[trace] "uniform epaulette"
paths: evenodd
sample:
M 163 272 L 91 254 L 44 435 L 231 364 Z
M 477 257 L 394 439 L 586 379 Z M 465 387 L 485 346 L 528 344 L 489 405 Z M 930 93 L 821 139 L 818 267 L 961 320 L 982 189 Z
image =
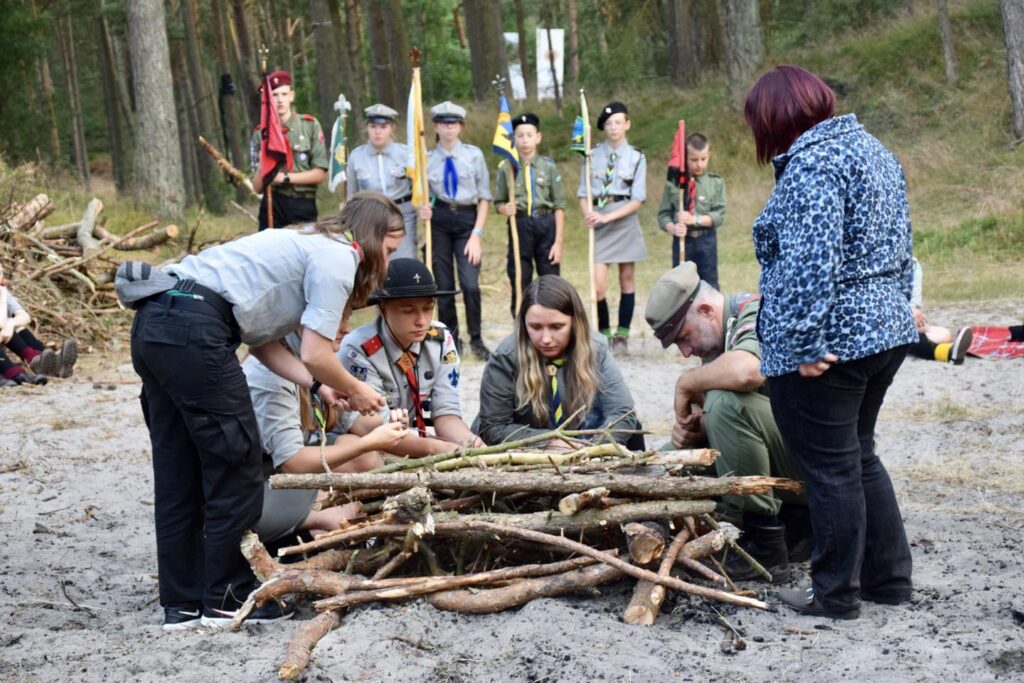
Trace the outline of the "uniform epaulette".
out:
M 643 149 L 638 147 L 634 145 L 629 145 L 634 149 L 642 155 L 646 154 L 645 153 Z
M 316 121 L 316 119 L 313 115 L 309 114 L 303 114 L 302 113 L 301 118 L 307 121 Z
M 427 333 L 426 338 L 428 340 L 443 342 L 445 337 L 446 328 L 442 325 L 431 325 Z
M 541 158 L 554 165 L 556 164 L 555 160 L 551 157 L 545 156 L 541 156 Z
M 375 334 L 374 336 L 362 343 L 361 347 L 367 356 L 372 356 L 383 348 L 384 344 L 380 336 Z

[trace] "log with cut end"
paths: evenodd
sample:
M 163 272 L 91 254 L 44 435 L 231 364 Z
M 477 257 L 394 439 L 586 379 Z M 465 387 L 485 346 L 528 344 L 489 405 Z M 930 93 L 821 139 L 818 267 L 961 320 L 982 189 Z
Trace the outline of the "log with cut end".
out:
M 0 226 L 0 231 L 20 231 L 33 227 L 36 223 L 54 211 L 54 205 L 52 201 L 46 194 L 40 193 L 3 222 Z
M 766 493 L 772 489 L 799 492 L 803 489 L 802 483 L 787 479 L 761 476 L 672 478 L 610 473 L 574 474 L 458 470 L 453 472 L 389 473 L 385 474 L 359 473 L 279 474 L 270 477 L 271 488 L 329 488 L 346 489 L 377 488 L 398 491 L 424 486 L 432 490 L 454 490 L 477 491 L 500 494 L 522 492 L 568 495 L 603 486 L 614 494 L 651 499 L 706 498 L 721 496 L 736 496 Z
M 178 225 L 170 224 L 164 227 L 131 239 L 123 240 L 117 235 L 99 226 L 94 229 L 94 234 L 113 244 L 114 249 L 124 251 L 145 250 L 163 244 L 172 239 L 176 239 L 180 234 Z M 152 221 L 139 228 L 144 232 L 158 226 L 159 221 Z
M 711 531 L 699 537 L 688 542 L 681 552 L 680 556 L 695 560 L 706 557 L 719 551 L 726 545 L 728 538 L 724 530 L 719 529 Z
M 100 213 L 103 209 L 103 202 L 97 198 L 93 198 L 88 204 L 76 232 L 76 240 L 83 251 L 83 256 L 87 256 L 98 251 L 103 247 L 103 243 L 93 235 L 94 228 Z
M 645 565 L 652 562 L 661 556 L 668 539 L 668 534 L 664 526 L 652 521 L 626 524 L 624 530 L 626 537 L 628 550 L 631 557 L 637 564 Z
M 279 679 L 284 680 L 296 680 L 307 666 L 312 652 L 318 643 L 329 633 L 338 627 L 341 622 L 341 612 L 336 610 L 321 613 L 298 627 L 289 642 L 287 648 L 286 655 L 279 668 Z
M 491 614 L 519 607 L 535 599 L 546 597 L 554 597 L 590 588 L 620 579 L 623 575 L 622 570 L 603 564 L 543 577 L 518 580 L 504 587 L 479 590 L 454 590 L 437 592 L 426 596 L 425 600 L 438 609 L 473 614 Z
M 662 584 L 657 584 L 647 580 L 639 580 L 635 588 L 633 595 L 624 613 L 623 619 L 626 623 L 648 625 L 653 624 L 659 611 L 666 594 L 666 587 Z M 677 556 L 680 552 L 689 537 L 689 530 L 684 528 L 677 534 L 672 543 L 663 555 L 657 576 L 662 577 L 669 577 Z
M 692 500 L 676 501 L 652 501 L 625 504 L 602 510 L 588 509 L 571 516 L 553 512 L 542 512 L 518 514 L 490 513 L 478 513 L 461 515 L 457 513 L 437 513 L 433 515 L 435 528 L 434 534 L 440 537 L 480 538 L 488 535 L 459 525 L 465 522 L 484 522 L 553 533 L 573 533 L 600 528 L 613 528 L 630 522 L 655 519 L 676 519 L 712 511 L 715 505 L 714 501 Z M 331 532 L 311 541 L 277 550 L 279 556 L 303 554 L 348 543 L 358 542 L 374 536 L 404 536 L 410 525 L 385 523 L 368 525 Z
M 559 502 L 558 507 L 560 512 L 565 515 L 570 516 L 575 514 L 584 508 L 600 506 L 601 500 L 609 496 L 611 491 L 604 487 L 597 487 L 578 493 L 574 493 L 564 497 Z

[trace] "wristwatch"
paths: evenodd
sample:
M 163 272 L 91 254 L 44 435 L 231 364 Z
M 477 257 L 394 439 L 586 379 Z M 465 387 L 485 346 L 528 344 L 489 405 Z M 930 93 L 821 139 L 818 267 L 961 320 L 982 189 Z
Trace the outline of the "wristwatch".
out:
M 314 379 L 313 383 L 311 385 L 309 390 L 311 395 L 316 395 L 319 390 L 322 386 L 322 383 L 319 381 Z
M 478 237 L 482 238 L 484 234 L 483 228 L 481 227 L 474 227 L 472 231 L 472 234 Z
M 284 174 L 283 180 L 284 184 L 291 184 L 290 174 L 286 171 Z

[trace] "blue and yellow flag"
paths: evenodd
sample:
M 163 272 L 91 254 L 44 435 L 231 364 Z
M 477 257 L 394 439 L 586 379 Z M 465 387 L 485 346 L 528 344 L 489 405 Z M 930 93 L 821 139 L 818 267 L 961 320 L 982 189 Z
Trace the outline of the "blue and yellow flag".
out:
M 332 129 L 331 137 L 330 156 L 328 175 L 328 187 L 330 192 L 334 192 L 338 186 L 347 179 L 346 169 L 347 165 L 347 151 L 345 133 L 345 124 L 347 117 L 347 112 L 351 110 L 351 106 L 342 93 L 333 107 L 340 112 Z
M 570 151 L 576 152 L 582 155 L 587 155 L 585 122 L 582 116 L 576 116 L 572 131 L 570 145 Z
M 492 144 L 493 152 L 509 160 L 512 165 L 514 171 L 518 171 L 518 153 L 514 146 L 513 139 L 513 129 L 511 123 L 511 115 L 506 97 L 502 94 L 500 98 L 500 111 Z

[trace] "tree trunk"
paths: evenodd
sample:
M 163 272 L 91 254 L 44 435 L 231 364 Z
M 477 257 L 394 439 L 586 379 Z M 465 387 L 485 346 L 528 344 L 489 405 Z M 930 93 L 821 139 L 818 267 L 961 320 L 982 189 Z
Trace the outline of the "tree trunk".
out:
M 508 62 L 501 27 L 500 9 L 497 4 L 483 0 L 463 0 L 471 60 L 474 96 L 477 101 L 482 101 L 491 96 L 491 84 L 496 74 L 508 79 Z
M 125 157 L 124 130 L 120 114 L 118 86 L 115 70 L 111 37 L 108 22 L 103 12 L 105 0 L 100 0 L 99 5 L 100 11 L 96 17 L 97 39 L 97 49 L 99 53 L 99 63 L 109 144 L 111 153 L 111 159 L 116 188 L 119 195 L 127 190 L 127 161 Z
M 391 54 L 391 61 L 394 77 L 395 97 L 394 101 L 402 105 L 406 105 L 411 81 L 411 71 L 410 48 L 405 27 L 402 10 L 401 0 L 390 0 L 387 6 L 386 25 L 388 29 L 388 44 Z M 398 110 L 403 110 L 403 106 L 398 106 Z
M 81 108 L 81 103 L 77 71 L 77 61 L 75 51 L 72 24 L 70 14 L 59 18 L 57 30 L 59 46 L 62 57 L 69 100 L 72 128 L 72 136 L 75 168 L 87 192 L 91 191 L 91 185 L 89 176 L 87 152 Z
M 597 39 L 599 53 L 602 58 L 607 57 L 608 51 L 608 47 L 605 30 L 605 16 L 602 4 L 602 0 L 593 0 L 596 15 Z
M 54 102 L 54 88 L 48 56 L 42 53 L 37 60 L 37 74 L 38 78 L 49 129 L 51 160 L 58 161 L 61 157 L 60 132 Z M 38 19 L 38 12 L 35 0 L 31 0 L 30 5 L 33 19 Z
M 949 17 L 948 0 L 937 0 L 940 33 L 942 43 L 947 85 L 954 87 L 958 82 L 957 64 Z
M 363 59 L 363 44 L 364 38 L 363 29 L 364 25 L 358 0 L 345 0 L 345 17 L 348 53 L 353 72 L 353 81 L 356 92 L 352 99 L 354 118 L 362 118 L 362 107 L 357 107 L 356 103 L 365 103 L 370 96 L 368 75 Z
M 671 82 L 680 87 L 694 87 L 699 83 L 700 67 L 700 46 L 695 28 L 693 0 L 668 0 L 666 4 L 666 17 L 668 57 L 667 61 L 668 75 Z
M 142 201 L 157 200 L 163 214 L 173 218 L 183 217 L 185 193 L 177 119 L 173 95 L 173 89 L 163 4 L 162 0 L 137 0 L 126 4 L 134 88 L 137 98 L 136 139 L 144 142 L 135 146 L 135 165 L 134 182 L 136 199 Z
M 343 20 L 339 0 L 327 0 L 328 13 L 331 23 L 331 38 L 334 42 L 335 57 L 338 61 L 340 74 L 340 86 L 349 102 L 361 102 L 361 98 L 357 100 L 356 81 L 354 77 L 353 66 L 348 52 L 345 46 L 350 37 L 346 35 L 343 25 Z M 337 115 L 333 107 L 333 103 L 336 99 L 336 93 L 333 97 L 328 120 L 321 122 L 325 128 L 329 128 Z M 357 105 L 353 104 L 353 109 Z
M 395 99 L 396 85 L 396 77 L 391 60 L 391 52 L 387 44 L 388 39 L 387 12 L 383 2 L 373 1 L 368 4 L 366 15 L 367 29 L 367 35 L 370 42 L 374 94 L 375 100 L 398 110 L 402 109 L 400 100 Z
M 738 111 L 741 107 L 745 93 L 752 83 L 752 77 L 764 58 L 764 46 L 762 37 L 759 8 L 757 0 L 724 0 L 721 4 L 721 14 L 722 28 L 726 45 L 726 73 L 731 105 Z
M 340 68 L 340 44 L 335 41 L 335 26 L 339 20 L 336 15 L 332 15 L 327 0 L 310 0 L 310 15 L 316 55 L 316 73 L 318 116 L 324 129 L 330 126 L 333 119 L 333 105 L 342 87 Z
M 193 117 L 189 115 L 193 110 L 186 105 L 192 101 L 190 92 L 183 46 L 180 42 L 172 47 L 172 70 L 174 87 L 177 101 L 181 104 L 175 109 L 180 133 L 177 141 L 181 155 L 184 185 L 188 204 L 197 204 L 202 193 L 197 154 L 194 147 L 190 142 L 197 134 L 193 126 Z
M 519 39 L 518 49 L 521 71 L 527 98 L 530 97 L 531 89 L 530 85 L 532 81 L 533 74 L 530 68 L 528 59 L 527 40 L 527 34 L 525 28 L 525 14 L 523 6 L 523 0 L 515 0 L 516 20 L 516 28 Z
M 567 0 L 567 30 L 569 42 L 569 68 L 566 88 L 575 87 L 579 82 L 580 63 L 579 58 L 578 16 L 577 5 L 577 0 Z
M 230 162 L 236 167 L 247 168 L 247 140 L 244 135 L 246 128 L 241 122 L 241 111 L 236 87 L 232 92 L 226 86 L 228 81 L 233 79 L 228 47 L 227 18 L 224 0 L 212 0 L 210 10 L 212 17 L 215 52 L 219 74 L 218 103 L 218 113 Z M 236 201 L 241 202 L 249 198 L 249 192 L 242 186 L 236 185 L 235 193 Z
M 214 108 L 216 100 L 213 95 L 208 72 L 202 61 L 202 47 L 199 32 L 199 17 L 193 0 L 182 0 L 180 6 L 180 14 L 183 27 L 184 42 L 188 65 L 189 89 L 192 96 L 191 108 L 194 112 L 196 134 L 187 141 L 193 147 L 198 144 L 198 134 L 208 139 L 221 140 L 223 136 Z M 223 213 L 226 207 L 221 176 L 215 163 L 206 155 L 198 155 L 200 177 L 203 189 L 203 195 L 207 208 L 217 214 Z
M 1013 113 L 1013 133 L 1016 140 L 1024 140 L 1024 0 L 1001 0 L 1000 4 L 1003 20 L 1004 36 L 1007 53 L 1008 81 Z
M 232 14 L 232 33 L 236 40 L 236 48 L 235 57 L 244 106 L 247 116 L 247 130 L 252 130 L 260 121 L 259 68 L 255 51 L 253 47 L 249 24 L 243 0 L 232 0 L 231 4 Z

